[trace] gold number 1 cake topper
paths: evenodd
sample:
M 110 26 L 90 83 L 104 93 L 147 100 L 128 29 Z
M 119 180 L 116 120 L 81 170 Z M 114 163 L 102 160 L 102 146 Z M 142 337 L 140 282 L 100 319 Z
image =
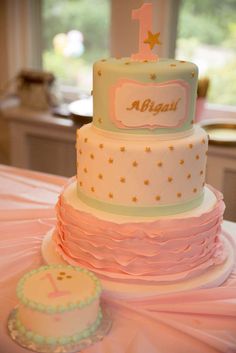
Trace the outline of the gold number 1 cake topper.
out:
M 131 59 L 135 61 L 142 61 L 146 60 L 151 61 L 156 61 L 159 57 L 151 51 L 155 45 L 160 45 L 161 43 L 159 40 L 160 32 L 156 33 L 152 33 L 151 29 L 152 29 L 152 3 L 145 3 L 138 9 L 132 10 L 132 19 L 139 21 L 139 49 L 138 53 L 132 54 Z

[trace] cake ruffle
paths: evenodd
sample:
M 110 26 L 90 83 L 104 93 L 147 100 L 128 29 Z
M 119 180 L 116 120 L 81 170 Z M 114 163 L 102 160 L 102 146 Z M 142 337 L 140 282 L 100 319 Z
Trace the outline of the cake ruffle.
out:
M 56 207 L 58 222 L 54 237 L 57 251 L 68 263 L 85 267 L 98 274 L 113 279 L 135 281 L 161 282 L 176 281 L 191 278 L 200 274 L 210 267 L 223 262 L 225 258 L 223 245 L 220 239 L 222 218 L 225 207 L 221 193 L 209 187 L 215 194 L 217 200 L 213 208 L 199 216 L 174 219 L 163 218 L 155 221 L 118 223 L 101 219 L 89 213 L 81 211 L 67 203 L 62 192 L 60 196 Z

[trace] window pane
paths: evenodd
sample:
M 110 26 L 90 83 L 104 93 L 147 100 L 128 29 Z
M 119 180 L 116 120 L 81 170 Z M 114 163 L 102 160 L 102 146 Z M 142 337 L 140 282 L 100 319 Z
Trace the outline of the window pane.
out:
M 180 12 L 176 56 L 178 58 L 192 61 L 198 65 L 200 73 L 200 77 L 207 76 L 210 80 L 209 89 L 207 95 L 208 101 L 212 103 L 228 105 L 236 105 L 236 0 L 226 0 L 222 1 L 214 0 L 182 0 Z
M 85 92 L 90 93 L 92 85 L 92 65 L 94 61 L 100 58 L 108 56 L 108 51 L 109 45 L 108 40 L 109 34 L 110 4 L 110 0 L 43 0 L 43 66 L 45 70 L 53 71 L 59 83 L 63 85 L 76 86 L 79 92 Z

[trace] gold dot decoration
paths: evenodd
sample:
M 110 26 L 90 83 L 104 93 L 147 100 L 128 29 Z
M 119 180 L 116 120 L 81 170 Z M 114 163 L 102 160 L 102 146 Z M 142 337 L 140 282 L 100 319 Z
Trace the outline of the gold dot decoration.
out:
M 61 272 L 58 274 L 64 276 L 66 273 L 65 272 Z
M 192 70 L 191 75 L 192 78 L 195 77 L 195 72 L 193 71 Z
M 157 76 L 156 74 L 150 74 L 150 79 L 152 80 L 156 80 Z
M 57 275 L 57 280 L 61 280 L 60 281 L 66 278 L 69 279 L 73 278 L 72 277 L 71 275 L 68 275 L 64 272 L 60 272 L 58 276 Z
M 160 201 L 161 198 L 160 195 L 156 195 L 155 199 L 156 201 Z
M 188 146 L 191 150 L 193 148 L 193 144 L 190 143 Z
M 82 150 L 80 148 L 79 150 L 79 154 L 82 154 Z
M 176 64 L 170 64 L 171 67 L 176 67 Z
M 196 193 L 197 192 L 197 188 L 193 188 L 193 193 Z
M 187 176 L 187 179 L 191 179 L 191 175 L 190 172 Z
M 168 179 L 167 179 L 170 184 L 173 180 L 173 177 L 168 177 Z
M 81 182 L 80 180 L 79 184 L 82 188 L 83 185 L 82 180 Z
M 86 167 L 83 169 L 84 173 L 87 173 L 88 171 Z
M 201 170 L 200 173 L 200 175 L 203 175 L 203 170 Z
M 143 63 L 147 63 L 149 61 L 145 59 L 144 61 L 143 59 Z
M 150 183 L 151 182 L 147 179 L 145 180 L 144 181 L 144 185 L 149 185 Z
M 200 158 L 198 154 L 195 156 L 196 160 L 200 160 L 198 159 Z
M 183 165 L 185 162 L 182 158 L 179 162 L 180 165 Z
M 181 198 L 182 197 L 182 193 L 180 192 L 179 192 L 176 194 L 178 198 Z
M 58 276 L 57 279 L 58 280 L 63 280 L 63 277 Z
M 186 63 L 186 61 L 182 60 L 178 61 L 181 63 Z
M 137 167 L 138 165 L 137 161 L 133 161 L 132 165 L 134 166 L 132 167 Z
M 191 124 L 194 124 L 194 120 L 191 120 Z
M 126 181 L 125 177 L 120 177 L 120 181 L 121 183 L 125 183 Z
M 136 196 L 133 196 L 132 198 L 132 202 L 136 203 L 138 200 Z
M 201 140 L 202 145 L 203 144 L 207 143 L 206 142 L 204 138 Z
M 102 149 L 104 148 L 104 145 L 103 144 L 99 144 L 99 148 Z
M 121 146 L 120 149 L 121 152 L 125 152 L 126 150 L 124 146 Z
M 106 62 L 108 60 L 106 59 L 101 59 L 101 62 Z
M 112 199 L 113 199 L 114 196 L 113 193 L 110 192 L 108 195 L 109 198 Z
M 97 76 L 101 76 L 102 75 L 101 70 L 98 70 L 97 74 L 99 75 Z
M 103 175 L 101 174 L 102 173 L 98 174 L 98 177 L 100 180 L 103 179 Z
M 67 275 L 66 277 L 67 279 L 71 279 L 73 277 L 71 275 Z
M 145 152 L 150 153 L 151 152 L 151 148 L 150 147 L 146 147 L 145 150 Z
M 111 158 L 109 158 L 108 161 L 109 164 L 112 164 L 114 160 Z
M 84 142 L 87 143 L 88 142 L 88 138 L 84 138 Z
M 163 163 L 161 161 L 157 163 L 158 168 L 159 167 L 162 167 L 163 165 Z
M 90 188 L 91 192 L 95 193 L 93 192 L 95 192 L 95 188 L 93 186 Z
M 125 62 L 125 65 L 130 65 L 130 62 Z
M 90 156 L 91 159 L 94 159 L 94 154 L 91 153 Z
M 174 149 L 174 145 L 173 147 L 172 145 L 168 147 L 170 151 L 173 151 Z
M 101 124 L 102 124 L 102 119 L 100 118 L 98 118 L 98 123 Z

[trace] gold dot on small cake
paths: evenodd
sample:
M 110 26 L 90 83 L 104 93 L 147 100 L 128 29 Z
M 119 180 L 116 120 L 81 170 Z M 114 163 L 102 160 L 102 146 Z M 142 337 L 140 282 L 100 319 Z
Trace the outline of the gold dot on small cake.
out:
M 90 188 L 91 192 L 95 192 L 95 188 L 93 186 Z
M 186 61 L 182 60 L 178 61 L 181 63 L 186 63 Z
M 101 124 L 102 123 L 102 119 L 100 118 L 98 118 L 98 123 Z
M 103 179 L 103 175 L 100 173 L 99 175 L 98 173 L 98 178 L 101 179 Z
M 203 170 L 201 170 L 200 173 L 200 175 L 203 175 Z
M 177 195 L 178 198 L 181 198 L 182 197 L 182 193 L 180 192 L 178 192 Z
M 109 164 L 112 164 L 114 160 L 111 158 L 109 158 L 108 161 Z
M 88 142 L 88 138 L 84 138 L 84 142 L 87 143 Z
M 57 279 L 58 280 L 63 280 L 63 277 L 58 276 Z
M 173 151 L 174 149 L 174 147 L 172 146 L 170 146 L 168 147 L 170 151 Z
M 191 77 L 195 77 L 195 72 L 193 70 L 191 73 Z
M 135 202 L 135 204 L 138 200 L 136 196 L 133 196 L 132 198 L 132 202 Z
M 97 76 L 101 76 L 102 72 L 101 74 L 101 70 L 98 70 L 97 74 L 99 75 Z
M 108 60 L 106 59 L 101 59 L 102 62 L 106 62 Z
M 125 65 L 130 65 L 130 62 L 125 62 Z
M 83 169 L 84 173 L 87 173 L 88 172 L 87 168 L 85 168 Z
M 67 279 L 71 279 L 73 277 L 71 275 L 67 275 L 66 277 Z
M 124 146 L 121 146 L 120 149 L 121 152 L 125 152 L 126 150 Z
M 190 179 L 191 178 L 191 174 L 190 173 L 187 175 L 187 179 Z
M 134 166 L 132 167 L 137 167 L 138 165 L 137 161 L 133 161 L 132 165 Z
M 143 63 L 147 63 L 149 61 L 145 59 L 144 61 L 143 59 Z
M 193 192 L 196 193 L 197 192 L 197 188 L 193 188 Z
M 170 64 L 171 67 L 176 67 L 176 64 Z
M 157 78 L 156 74 L 150 74 L 150 78 L 151 80 L 155 80 Z
M 156 195 L 155 199 L 156 201 L 160 201 L 161 198 L 160 195 Z
M 144 185 L 149 185 L 150 183 L 151 182 L 147 179 L 145 180 L 144 181 Z
M 61 272 L 58 274 L 64 276 L 66 273 L 65 272 Z
M 111 200 L 113 197 L 113 193 L 110 192 L 108 195 L 108 196 Z
M 163 165 L 163 163 L 162 162 L 158 162 L 157 165 L 158 167 L 162 167 Z
M 83 185 L 82 180 L 81 182 L 80 180 L 79 184 L 82 188 Z
M 179 162 L 180 165 L 183 165 L 184 164 L 184 160 L 182 158 Z
M 191 150 L 193 148 L 193 144 L 190 143 L 188 146 Z
M 120 181 L 121 183 L 125 183 L 126 181 L 125 177 L 120 177 Z
M 173 178 L 172 177 L 168 177 L 167 181 L 168 179 L 168 182 L 172 182 L 173 180 Z
M 94 156 L 91 152 L 90 157 L 92 159 L 94 159 Z
M 79 150 L 79 154 L 82 154 L 82 150 L 80 148 Z
M 102 149 L 103 149 L 104 145 L 103 144 L 99 144 L 99 148 Z
M 197 155 L 195 156 L 196 160 L 199 160 L 200 156 L 199 158 L 199 155 Z
M 151 152 L 151 148 L 150 147 L 146 147 L 145 150 L 145 152 L 150 153 Z

